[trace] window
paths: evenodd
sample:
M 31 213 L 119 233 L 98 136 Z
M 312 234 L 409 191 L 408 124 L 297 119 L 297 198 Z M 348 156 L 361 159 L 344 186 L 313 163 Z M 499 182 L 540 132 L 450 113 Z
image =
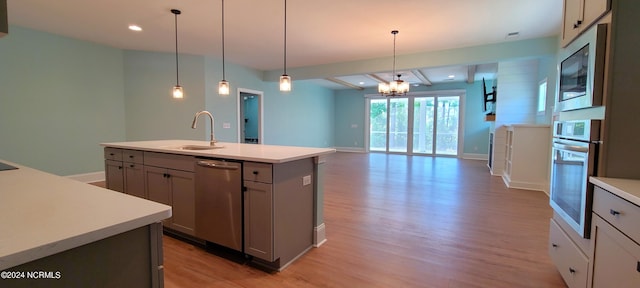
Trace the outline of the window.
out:
M 546 111 L 546 107 L 547 89 L 547 79 L 543 79 L 539 84 L 538 98 L 538 102 L 537 109 L 538 115 L 544 115 Z

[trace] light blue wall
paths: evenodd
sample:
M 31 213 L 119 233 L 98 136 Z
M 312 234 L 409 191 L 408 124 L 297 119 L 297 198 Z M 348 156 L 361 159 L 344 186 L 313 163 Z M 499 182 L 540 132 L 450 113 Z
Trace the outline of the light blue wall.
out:
M 264 105 L 264 115 L 265 129 L 264 144 L 318 147 L 333 147 L 335 142 L 334 137 L 334 121 L 335 113 L 334 92 L 327 88 L 322 87 L 305 80 L 296 81 L 294 77 L 292 92 L 279 92 L 278 82 L 266 82 Z
M 173 139 L 187 139 L 204 140 L 206 119 L 201 119 L 197 130 L 191 129 L 191 124 L 194 114 L 203 109 L 205 102 L 204 56 L 179 55 L 180 85 L 184 87 L 184 99 L 172 99 L 171 90 L 176 83 L 175 54 L 126 50 L 124 54 L 125 103 L 126 119 L 126 141 Z
M 246 120 L 245 125 L 245 134 L 246 138 L 253 138 L 257 139 L 259 135 L 258 131 L 259 131 L 258 123 L 259 119 L 259 113 L 258 106 L 259 102 L 257 97 L 248 97 L 244 102 L 244 110 L 243 115 Z
M 281 93 L 276 82 L 264 81 L 273 71 L 264 72 L 226 62 L 226 77 L 231 83 L 231 96 L 217 95 L 217 82 L 222 79 L 220 58 L 206 56 L 180 55 L 180 84 L 185 87 L 185 100 L 173 100 L 170 95 L 170 89 L 175 83 L 175 59 L 173 53 L 164 53 L 122 50 L 23 28 L 11 26 L 11 33 L 0 40 L 0 136 L 0 158 L 61 175 L 79 174 L 103 170 L 101 142 L 161 139 L 208 139 L 207 121 L 200 119 L 198 129 L 189 128 L 195 112 L 206 109 L 216 116 L 216 136 L 220 141 L 237 142 L 238 87 L 264 92 L 264 144 L 324 147 L 364 147 L 364 94 L 376 92 L 372 89 L 364 91 L 346 90 L 333 91 L 303 79 L 313 67 L 301 70 L 301 75 L 290 73 L 294 79 L 293 92 Z M 464 153 L 486 153 L 488 132 L 480 110 L 480 86 L 461 83 L 451 83 L 428 88 L 412 88 L 412 91 L 426 90 L 467 89 Z M 423 60 L 425 55 L 442 55 L 438 63 L 455 64 L 472 58 L 460 54 L 475 54 L 472 60 L 484 59 L 496 54 L 521 56 L 524 50 L 535 55 L 548 54 L 550 43 L 558 43 L 545 38 L 535 41 L 461 49 L 445 52 L 433 52 L 404 58 Z M 550 75 L 554 61 L 549 60 L 544 70 Z M 374 66 L 383 59 L 372 59 Z M 507 51 L 510 46 L 519 52 Z M 338 69 L 344 65 L 334 65 Z
M 484 121 L 484 115 L 482 109 L 482 82 L 477 82 L 470 84 L 463 82 L 455 82 L 453 83 L 437 84 L 430 86 L 411 87 L 411 92 L 428 91 L 457 90 L 466 90 L 466 95 L 464 112 L 464 142 L 463 153 L 468 154 L 484 154 L 488 153 L 489 122 Z M 334 131 L 335 129 L 335 142 L 337 147 L 359 150 L 363 150 L 365 146 L 365 133 L 367 133 L 367 127 L 365 127 L 365 118 L 366 100 L 364 95 L 369 94 L 377 94 L 377 90 L 370 88 L 362 91 L 352 90 L 342 90 L 336 91 L 335 100 L 335 105 L 336 117 Z
M 262 80 L 262 72 L 242 66 L 227 62 L 225 64 L 225 72 L 226 80 L 230 82 L 230 95 L 219 95 L 217 91 L 218 82 L 222 79 L 222 62 L 220 58 L 210 57 L 206 57 L 205 61 L 206 77 L 206 107 L 202 107 L 212 113 L 215 119 L 215 131 L 216 137 L 219 141 L 228 142 L 238 142 L 238 88 L 242 88 L 259 91 L 264 91 L 265 84 Z M 226 122 L 229 128 L 223 128 Z M 265 121 L 264 125 L 269 125 L 270 123 Z
M 123 57 L 121 50 L 11 25 L 9 34 L 0 39 L 0 158 L 60 175 L 78 174 L 104 170 L 101 142 L 125 140 L 125 127 Z

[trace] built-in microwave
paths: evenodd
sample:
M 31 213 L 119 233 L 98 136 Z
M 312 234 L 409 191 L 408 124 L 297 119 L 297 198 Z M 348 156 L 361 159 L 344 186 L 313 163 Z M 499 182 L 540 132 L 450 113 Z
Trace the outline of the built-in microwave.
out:
M 559 81 L 558 106 L 560 111 L 566 111 L 592 107 L 602 105 L 605 63 L 605 53 L 607 38 L 607 24 L 596 24 L 575 40 L 565 48 L 560 51 L 559 55 L 560 63 L 558 64 L 559 76 Z

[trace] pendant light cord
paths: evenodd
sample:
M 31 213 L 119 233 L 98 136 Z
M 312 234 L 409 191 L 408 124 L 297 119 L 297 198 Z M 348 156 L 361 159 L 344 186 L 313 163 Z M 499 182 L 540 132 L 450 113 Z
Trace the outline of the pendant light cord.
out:
M 392 79 L 395 79 L 396 75 L 396 71 L 395 73 L 396 67 L 396 36 L 398 33 L 398 31 L 397 30 L 393 30 L 392 33 L 394 35 L 393 50 L 393 72 Z
M 288 74 L 286 73 L 286 69 L 287 65 L 286 63 L 287 47 L 287 40 L 286 42 L 287 36 L 287 2 L 288 1 L 284 0 L 284 75 Z
M 225 32 L 224 23 L 225 25 L 224 16 L 224 0 L 222 0 L 222 44 L 222 62 L 223 78 L 222 76 L 223 81 L 226 81 L 225 72 L 225 39 Z
M 178 10 L 173 9 L 172 12 L 173 13 L 174 13 L 175 18 L 174 24 L 175 22 L 175 48 L 176 54 L 175 52 L 176 64 L 176 85 L 179 85 L 179 81 L 178 56 L 178 34 L 177 17 L 179 13 L 180 15 L 180 11 Z

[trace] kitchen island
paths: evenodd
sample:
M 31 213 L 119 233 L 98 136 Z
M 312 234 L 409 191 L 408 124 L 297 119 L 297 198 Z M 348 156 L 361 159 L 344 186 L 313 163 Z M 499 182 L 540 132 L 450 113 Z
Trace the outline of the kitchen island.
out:
M 254 263 L 276 270 L 282 270 L 311 248 L 319 246 L 326 241 L 323 217 L 323 169 L 326 155 L 334 153 L 335 149 L 235 143 L 216 143 L 215 147 L 211 147 L 209 142 L 186 140 L 146 141 L 105 143 L 105 169 L 107 188 L 166 204 L 173 207 L 173 217 L 163 222 L 165 229 L 233 249 L 250 257 Z M 232 163 L 240 166 L 241 171 L 220 172 L 218 180 L 212 180 L 212 174 L 205 175 L 202 168 L 216 161 Z M 233 214 L 230 221 L 216 223 L 209 210 L 228 211 L 221 214 Z M 206 237 L 216 238 L 220 233 L 222 238 L 232 238 L 243 244 L 238 247 Z M 220 197 L 210 197 L 212 190 L 222 190 L 218 186 L 225 186 Z M 229 185 L 228 179 L 242 179 Z M 240 232 L 238 236 L 225 234 Z M 238 197 L 239 201 L 225 200 Z
M 171 216 L 171 207 L 54 175 L 13 163 L 2 161 L 18 169 L 0 171 L 0 240 L 0 255 L 1 287 L 91 287 L 99 284 L 105 287 L 163 287 L 162 260 L 162 243 L 160 221 Z

